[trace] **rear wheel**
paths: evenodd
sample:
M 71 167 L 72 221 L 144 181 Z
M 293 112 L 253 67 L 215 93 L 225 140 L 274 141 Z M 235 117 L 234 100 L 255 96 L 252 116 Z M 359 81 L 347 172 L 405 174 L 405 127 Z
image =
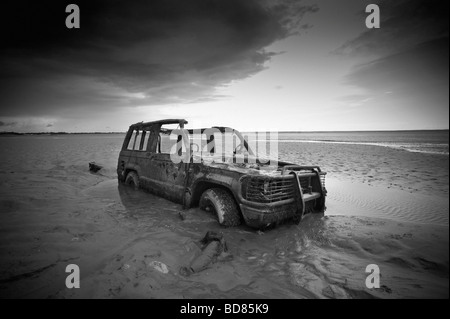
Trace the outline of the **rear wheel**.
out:
M 133 187 L 136 189 L 140 188 L 139 187 L 139 178 L 136 172 L 132 171 L 128 173 L 126 178 L 125 180 L 125 184 L 129 186 Z
M 227 227 L 237 226 L 241 224 L 241 217 L 238 208 L 234 199 L 230 193 L 226 189 L 214 188 L 205 191 L 201 196 L 199 205 L 201 209 L 215 213 L 220 225 Z

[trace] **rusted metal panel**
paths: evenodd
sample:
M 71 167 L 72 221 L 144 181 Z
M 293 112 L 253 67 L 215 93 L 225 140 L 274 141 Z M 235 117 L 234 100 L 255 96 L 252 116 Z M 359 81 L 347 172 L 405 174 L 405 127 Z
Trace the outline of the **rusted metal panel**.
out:
M 169 134 L 174 131 L 161 127 L 167 124 L 178 124 L 182 129 L 187 122 L 179 118 L 159 121 L 131 124 L 119 156 L 117 171 L 119 180 L 123 182 L 130 171 L 136 172 L 140 180 L 140 187 L 161 196 L 188 207 L 195 206 L 203 192 L 210 188 L 224 188 L 232 194 L 246 223 L 250 226 L 258 228 L 283 221 L 311 211 L 323 211 L 325 207 L 324 174 L 318 166 L 301 166 L 285 162 L 279 162 L 273 171 L 260 170 L 261 163 L 252 164 L 233 161 L 225 163 L 213 155 L 199 162 L 193 160 L 193 156 L 190 150 L 190 142 L 188 134 L 195 130 L 183 130 L 177 131 L 178 141 L 183 140 L 186 148 L 186 154 L 190 154 L 190 162 L 175 163 L 169 154 L 161 152 L 161 142 L 160 133 Z M 215 127 L 211 130 L 224 130 L 230 128 Z M 207 150 L 214 151 L 214 144 Z M 136 141 L 132 141 L 133 136 L 137 136 Z M 239 132 L 235 131 L 238 136 L 242 136 Z M 199 129 L 203 132 L 209 129 Z

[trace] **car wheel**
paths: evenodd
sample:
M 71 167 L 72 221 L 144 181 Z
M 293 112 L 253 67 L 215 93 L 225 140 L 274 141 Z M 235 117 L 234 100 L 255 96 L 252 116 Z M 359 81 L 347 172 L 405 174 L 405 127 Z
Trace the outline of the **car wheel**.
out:
M 129 186 L 133 187 L 136 189 L 140 188 L 139 187 L 139 178 L 136 172 L 132 171 L 128 173 L 126 178 L 125 180 L 125 184 Z
M 227 227 L 237 226 L 241 224 L 241 217 L 238 208 L 234 199 L 230 193 L 226 189 L 214 188 L 205 191 L 202 195 L 200 199 L 200 208 L 207 211 L 211 211 L 215 213 L 220 225 Z

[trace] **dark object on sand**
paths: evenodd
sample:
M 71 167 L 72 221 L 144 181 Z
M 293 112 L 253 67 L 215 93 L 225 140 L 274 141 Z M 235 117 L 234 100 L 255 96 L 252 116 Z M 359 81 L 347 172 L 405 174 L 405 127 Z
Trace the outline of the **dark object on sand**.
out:
M 203 247 L 201 255 L 194 259 L 188 267 L 182 267 L 180 270 L 180 274 L 185 276 L 189 276 L 190 274 L 199 272 L 207 268 L 219 258 L 226 259 L 228 256 L 227 250 L 227 246 L 222 234 L 219 234 L 215 232 L 208 231 L 204 238 L 201 240 L 201 244 L 203 244 Z
M 127 185 L 144 189 L 183 205 L 184 208 L 198 207 L 215 214 L 220 225 L 227 227 L 237 226 L 242 222 L 253 228 L 264 229 L 290 220 L 299 223 L 304 215 L 310 213 L 320 213 L 325 211 L 325 173 L 317 166 L 302 166 L 266 158 L 268 154 L 258 154 L 239 131 L 225 127 L 201 128 L 197 130 L 185 129 L 187 121 L 183 119 L 169 119 L 144 123 L 140 122 L 130 126 L 123 143 L 119 156 L 117 168 L 118 181 Z M 234 141 L 229 149 L 223 150 L 224 143 L 219 141 Z M 208 146 L 207 152 L 201 151 L 204 143 Z M 194 136 L 202 136 L 202 140 L 197 140 Z M 178 125 L 179 129 L 172 129 L 174 124 Z
M 222 233 L 218 233 L 213 231 L 208 231 L 204 237 L 200 242 L 204 245 L 208 245 L 210 243 L 214 241 L 220 242 L 222 246 L 224 251 L 226 251 L 228 250 Z
M 101 168 L 102 170 L 102 166 L 97 165 L 95 162 L 90 162 L 89 165 L 89 170 L 93 172 L 98 172 Z

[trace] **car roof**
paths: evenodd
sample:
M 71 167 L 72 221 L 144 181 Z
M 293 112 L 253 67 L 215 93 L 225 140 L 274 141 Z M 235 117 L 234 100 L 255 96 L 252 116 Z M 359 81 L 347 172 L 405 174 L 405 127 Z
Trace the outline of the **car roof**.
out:
M 131 125 L 130 128 L 134 129 L 138 129 L 146 127 L 155 126 L 155 125 L 160 126 L 170 124 L 179 124 L 181 128 L 185 126 L 184 125 L 188 123 L 188 121 L 184 119 L 164 119 L 162 120 L 147 122 L 139 122 Z M 214 126 L 212 129 L 217 129 L 221 132 L 223 132 L 227 130 L 230 130 L 235 131 L 235 129 L 227 127 Z M 189 133 L 193 133 L 195 131 L 199 130 L 203 133 L 206 129 L 207 130 L 211 129 L 211 128 L 202 128 L 200 129 L 188 129 Z M 172 131 L 168 129 L 164 131 Z
M 135 128 L 143 127 L 147 127 L 157 125 L 162 126 L 160 125 L 175 124 L 180 124 L 180 126 L 183 126 L 188 123 L 185 119 L 166 119 L 162 120 L 147 122 L 139 122 L 131 125 L 130 127 Z

